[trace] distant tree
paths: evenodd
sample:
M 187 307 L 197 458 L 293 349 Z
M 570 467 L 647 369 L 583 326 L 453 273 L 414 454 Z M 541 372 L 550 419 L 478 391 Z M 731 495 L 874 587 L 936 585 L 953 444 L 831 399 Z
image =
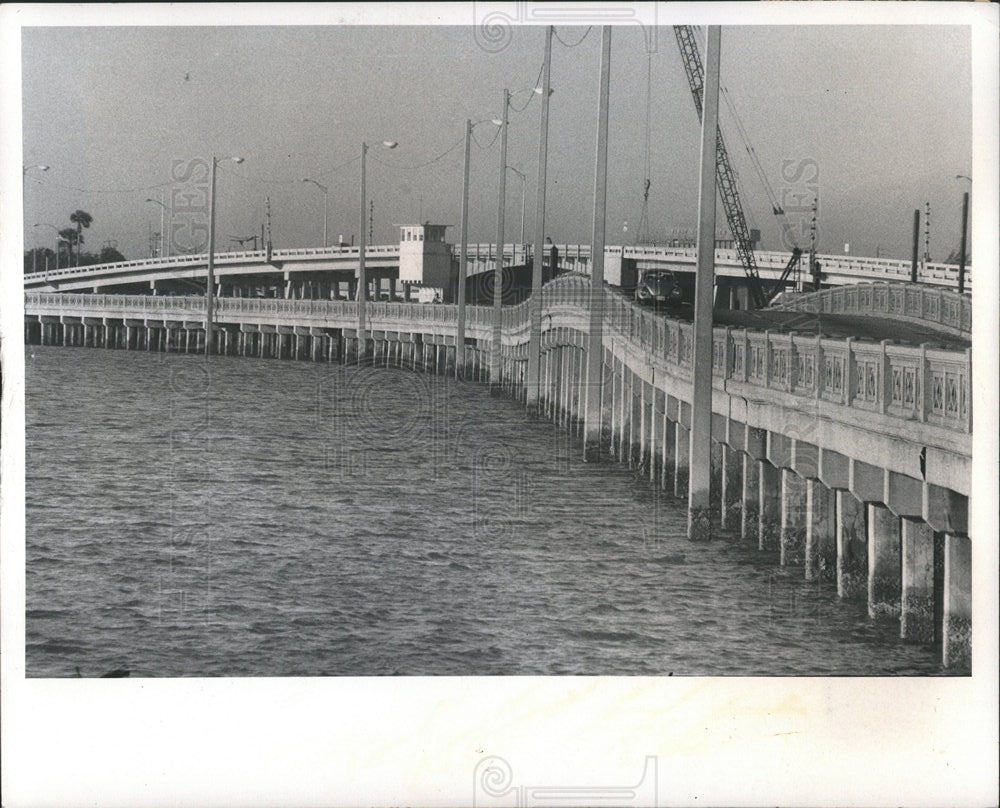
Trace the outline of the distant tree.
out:
M 84 242 L 82 231 L 85 228 L 89 228 L 94 218 L 88 213 L 79 209 L 70 215 L 70 221 L 76 224 L 77 239 L 76 243 L 77 265 L 79 265 L 80 253 L 80 247 Z
M 78 245 L 77 239 L 81 237 L 77 230 L 72 228 L 64 228 L 58 232 L 60 239 L 59 244 L 60 252 L 62 252 L 62 246 L 64 243 L 66 250 L 66 255 L 67 259 L 64 266 L 69 266 L 72 260 L 73 254 L 73 249 L 74 245 Z
M 49 248 L 35 248 L 24 252 L 24 272 L 27 273 L 38 271 L 39 272 L 49 269 L 54 269 L 56 265 L 56 254 Z
M 101 250 L 98 263 L 108 263 L 119 262 L 127 260 L 114 246 L 106 245 Z

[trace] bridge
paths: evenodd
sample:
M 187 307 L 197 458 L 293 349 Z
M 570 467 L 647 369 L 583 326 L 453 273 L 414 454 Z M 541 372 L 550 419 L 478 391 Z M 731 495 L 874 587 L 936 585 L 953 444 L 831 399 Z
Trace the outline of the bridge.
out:
M 943 664 L 966 669 L 971 661 L 971 543 L 968 514 L 971 479 L 971 358 L 968 298 L 943 288 L 880 282 L 801 296 L 788 306 L 795 325 L 787 333 L 729 326 L 714 328 L 712 416 L 712 507 L 721 528 L 771 554 L 775 561 L 845 598 L 865 600 L 872 618 L 898 620 L 902 639 L 940 645 Z M 368 301 L 365 344 L 359 344 L 357 303 L 348 300 L 218 297 L 212 334 L 205 335 L 205 296 L 86 294 L 27 291 L 25 297 L 26 342 L 155 351 L 198 351 L 208 337 L 218 354 L 371 364 L 455 375 L 470 382 L 489 382 L 506 394 L 524 402 L 530 326 L 528 302 L 501 308 L 500 379 L 488 379 L 495 323 L 492 307 L 466 306 L 465 345 L 456 345 L 458 306 Z M 687 496 L 692 384 L 692 325 L 643 308 L 607 286 L 597 298 L 604 312 L 601 384 L 587 385 L 586 355 L 591 285 L 585 274 L 567 274 L 548 283 L 542 290 L 541 412 L 579 437 L 589 389 L 599 393 L 602 449 L 675 496 Z M 839 305 L 842 315 L 875 314 L 884 320 L 923 324 L 930 336 L 920 344 L 827 335 L 825 326 Z M 256 253 L 219 258 L 242 271 L 262 264 Z M 351 259 L 324 252 L 315 263 Z
M 260 289 L 273 296 L 305 298 L 354 299 L 359 247 L 332 247 L 228 252 L 216 254 L 214 270 L 221 294 L 252 295 Z M 54 269 L 24 274 L 25 289 L 34 291 L 137 292 L 169 293 L 191 291 L 193 284 L 205 285 L 207 253 L 145 259 L 79 267 Z M 612 246 L 605 248 L 605 279 L 619 287 L 628 270 L 664 269 L 693 274 L 695 267 L 694 247 L 638 246 Z M 823 286 L 851 285 L 866 282 L 898 282 L 911 280 L 911 263 L 902 260 L 817 254 Z M 395 297 L 395 285 L 399 275 L 400 245 L 366 246 L 366 268 L 375 296 Z M 919 284 L 957 290 L 959 273 L 954 265 L 924 262 L 918 265 L 917 280 Z M 735 249 L 716 249 L 716 274 L 720 283 L 737 288 L 746 280 L 742 265 Z M 560 269 L 589 274 L 591 249 L 589 245 L 556 244 Z M 466 263 L 466 276 L 475 275 L 495 267 L 497 244 L 469 244 Z M 778 282 L 791 257 L 789 252 L 756 251 L 761 279 Z M 523 265 L 531 261 L 531 249 L 524 244 L 504 244 L 504 264 Z M 786 282 L 790 288 L 812 285 L 812 278 L 805 269 Z M 971 289 L 971 268 L 966 268 L 965 289 Z

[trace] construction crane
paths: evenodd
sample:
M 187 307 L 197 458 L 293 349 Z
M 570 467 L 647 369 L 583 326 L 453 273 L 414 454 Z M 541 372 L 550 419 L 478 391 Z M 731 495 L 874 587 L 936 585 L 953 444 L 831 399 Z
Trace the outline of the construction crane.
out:
M 765 287 L 758 270 L 746 220 L 741 203 L 735 174 L 720 129 L 718 133 L 716 159 L 719 189 L 727 219 L 737 250 L 747 278 L 751 301 L 758 308 L 766 307 L 778 292 L 799 262 L 802 251 L 797 247 L 793 248 L 791 257 L 778 282 L 769 288 Z M 704 72 L 692 26 L 673 26 L 699 120 L 703 117 L 702 95 L 704 80 Z M 776 200 L 772 200 L 775 215 L 783 215 L 782 211 Z

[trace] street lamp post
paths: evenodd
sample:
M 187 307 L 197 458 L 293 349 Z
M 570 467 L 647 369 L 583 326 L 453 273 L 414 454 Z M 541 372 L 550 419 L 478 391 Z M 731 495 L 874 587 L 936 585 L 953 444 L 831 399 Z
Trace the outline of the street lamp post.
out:
M 219 159 L 213 156 L 211 162 L 210 207 L 208 255 L 207 261 L 206 298 L 206 321 L 205 352 L 206 358 L 213 353 L 213 317 L 214 295 L 214 253 L 216 196 L 215 192 L 216 184 L 216 173 Z M 226 158 L 238 164 L 243 162 L 244 157 L 233 157 Z
M 611 62 L 611 26 L 603 26 L 596 144 L 594 210 L 592 240 L 588 335 L 586 358 L 586 383 L 584 433 L 584 461 L 596 462 L 600 459 L 601 415 L 604 352 L 603 348 L 604 306 L 604 250 L 606 235 L 607 160 L 608 148 L 610 74 Z
M 713 302 L 717 175 L 718 119 L 719 109 L 721 26 L 708 26 L 706 43 L 699 181 L 699 203 L 694 314 L 692 330 L 692 401 L 689 440 L 688 511 L 687 535 L 689 539 L 710 539 L 712 534 L 710 503 L 712 411 Z
M 501 131 L 501 147 L 499 181 L 498 219 L 497 226 L 497 254 L 494 272 L 494 289 L 492 333 L 490 363 L 490 392 L 494 395 L 500 395 L 502 317 L 504 234 L 508 129 L 509 90 L 504 89 L 503 94 L 502 113 L 500 121 Z
M 468 210 L 470 167 L 470 153 L 473 122 L 467 119 L 465 129 L 464 167 L 459 254 L 456 291 L 458 308 L 456 336 L 455 363 L 456 378 L 460 379 L 464 378 L 465 339 L 466 319 L 466 282 L 467 270 L 466 261 L 468 249 Z M 502 258 L 502 244 L 497 261 Z
M 526 175 L 521 172 L 516 168 L 512 166 L 507 166 L 507 169 L 515 173 L 521 181 L 522 186 L 521 203 L 521 233 L 520 242 L 523 246 L 525 242 L 525 201 Z
M 316 181 L 310 178 L 303 178 L 302 182 L 312 183 L 321 190 L 324 196 L 324 215 L 323 238 L 323 247 L 325 248 L 329 246 L 328 235 L 328 188 Z
M 165 227 L 165 220 L 167 209 L 166 205 L 160 200 L 150 198 L 146 198 L 145 202 L 156 204 L 161 207 L 161 225 L 159 251 L 159 257 L 164 257 L 164 245 L 169 243 L 166 238 Z M 169 255 L 169 246 L 167 246 L 167 255 Z
M 543 243 L 544 239 L 548 130 L 551 65 L 551 45 L 553 26 L 547 26 L 545 36 L 545 52 L 543 66 L 540 133 L 539 138 L 539 158 L 536 211 L 535 250 L 532 277 L 531 296 L 529 300 L 529 315 L 530 327 L 526 377 L 526 394 L 525 401 L 528 417 L 535 420 L 539 414 L 540 392 L 541 336 L 542 327 L 541 306 Z
M 362 363 L 366 348 L 367 337 L 366 330 L 366 311 L 367 283 L 365 259 L 366 209 L 366 156 L 368 149 L 368 144 L 363 141 L 361 151 L 359 219 L 359 253 L 357 287 L 358 338 L 358 363 Z M 394 149 L 399 144 L 395 141 L 382 141 L 382 145 L 388 149 Z
M 964 293 L 965 281 L 965 273 L 968 221 L 969 191 L 963 192 L 963 201 L 961 227 L 960 249 L 958 279 L 958 291 L 960 294 Z M 956 179 L 963 179 L 968 180 L 971 189 L 972 179 L 965 175 L 956 175 Z

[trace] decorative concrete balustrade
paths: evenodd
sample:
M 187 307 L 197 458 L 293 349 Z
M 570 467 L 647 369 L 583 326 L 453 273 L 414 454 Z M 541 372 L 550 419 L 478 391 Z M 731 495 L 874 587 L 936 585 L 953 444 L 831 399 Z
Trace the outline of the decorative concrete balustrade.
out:
M 865 600 L 872 619 L 898 621 L 902 638 L 941 645 L 943 663 L 964 669 L 969 663 L 971 633 L 969 498 L 972 428 L 971 351 L 716 327 L 714 335 L 713 448 L 712 499 L 719 527 L 774 554 L 775 563 L 803 569 L 803 575 L 843 597 Z M 468 306 L 465 351 L 455 345 L 457 306 L 434 304 L 368 302 L 368 344 L 358 346 L 355 302 L 222 297 L 216 300 L 214 344 L 218 353 L 356 362 L 359 354 L 376 364 L 459 374 L 468 380 L 488 381 L 492 308 Z M 604 309 L 604 374 L 600 391 L 604 449 L 666 491 L 686 497 L 689 446 L 692 327 L 640 307 L 608 288 L 598 298 Z M 32 342 L 155 350 L 202 350 L 205 298 L 26 293 L 26 338 Z M 580 434 L 588 389 L 585 362 L 591 287 L 586 276 L 565 276 L 544 286 L 542 297 L 541 407 L 546 416 Z M 528 302 L 503 309 L 500 390 L 523 401 L 529 332 Z
M 946 333 L 966 337 L 971 336 L 972 310 L 971 297 L 948 289 L 901 283 L 865 283 L 854 286 L 833 288 L 796 296 L 775 306 L 774 309 L 817 313 L 855 315 L 869 315 L 933 326 Z

